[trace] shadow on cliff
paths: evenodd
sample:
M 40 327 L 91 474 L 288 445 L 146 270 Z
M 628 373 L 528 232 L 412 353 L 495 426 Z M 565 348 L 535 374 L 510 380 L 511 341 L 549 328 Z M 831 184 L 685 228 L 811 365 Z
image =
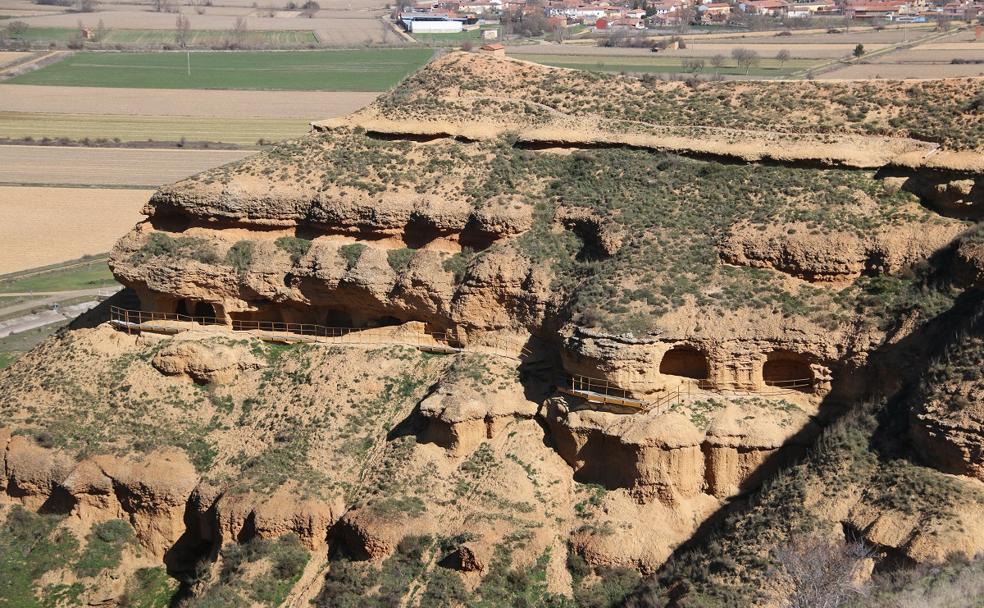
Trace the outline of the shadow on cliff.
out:
M 896 340 L 890 338 L 870 355 L 867 364 L 833 385 L 832 392 L 822 401 L 820 422 L 826 428 L 864 403 L 884 402 L 876 413 L 877 426 L 869 440 L 867 448 L 882 460 L 902 458 L 918 461 L 907 438 L 908 411 L 912 406 L 921 379 L 938 356 L 955 340 L 959 340 L 970 323 L 979 324 L 984 312 L 984 289 L 971 288 L 964 291 L 947 310 L 927 321 L 908 334 Z M 627 599 L 627 605 L 637 608 L 683 606 L 679 601 L 687 595 L 687 580 L 669 571 L 675 563 L 701 562 L 701 555 L 712 555 L 707 547 L 717 542 L 714 538 L 728 535 L 728 521 L 756 506 L 762 485 L 753 492 L 733 498 L 700 525 L 689 540 L 678 546 L 653 578 Z M 767 469 L 763 482 L 798 464 L 813 445 L 791 458 L 781 451 L 760 466 L 753 475 Z M 652 603 L 654 588 L 668 594 L 669 602 Z M 713 564 L 707 563 L 707 568 L 713 571 Z

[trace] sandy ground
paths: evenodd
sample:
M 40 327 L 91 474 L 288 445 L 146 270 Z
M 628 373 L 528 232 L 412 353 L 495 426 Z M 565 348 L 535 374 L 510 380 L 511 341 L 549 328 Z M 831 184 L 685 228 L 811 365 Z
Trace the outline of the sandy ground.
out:
M 872 63 L 868 64 L 852 65 L 822 74 L 822 79 L 867 79 L 872 78 L 893 79 L 922 79 L 984 76 L 984 64 L 957 65 L 939 64 Z
M 108 185 L 154 187 L 181 179 L 204 170 L 240 159 L 255 152 L 242 150 L 115 149 L 32 146 L 0 146 L 0 183 L 14 184 L 63 185 Z M 70 258 L 64 255 L 56 261 Z
M 349 114 L 371 103 L 380 93 L 202 90 L 170 90 L 14 85 L 0 85 L 0 111 L 89 114 L 110 114 L 152 116 L 164 116 L 290 118 L 318 119 Z
M 32 54 L 31 53 L 25 52 L 6 52 L 0 51 L 0 66 L 6 65 L 22 59 Z
M 0 186 L 0 240 L 3 244 L 3 254 L 0 258 L 0 274 L 52 264 L 79 257 L 108 251 L 116 240 L 142 219 L 140 210 L 151 194 L 149 190 L 67 188 L 17 187 Z

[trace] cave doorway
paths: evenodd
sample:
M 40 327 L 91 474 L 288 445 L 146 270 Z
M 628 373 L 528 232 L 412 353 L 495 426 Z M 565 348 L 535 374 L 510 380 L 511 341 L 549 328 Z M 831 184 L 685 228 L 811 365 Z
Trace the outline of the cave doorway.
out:
M 683 345 L 677 345 L 666 352 L 660 362 L 659 371 L 660 375 L 666 375 L 682 377 L 699 380 L 706 380 L 709 376 L 709 364 L 707 355 L 695 347 Z
M 185 300 L 179 300 L 175 309 L 175 314 L 182 316 L 190 316 L 187 305 Z
M 346 328 L 354 328 L 354 323 L 350 314 L 342 310 L 334 309 L 326 311 L 324 318 L 325 325 L 329 327 Z
M 397 326 L 402 325 L 403 322 L 399 319 L 395 317 L 391 316 L 386 316 L 376 319 L 370 323 L 370 326 L 375 327 L 386 327 Z
M 787 351 L 773 351 L 768 354 L 762 370 L 763 381 L 768 386 L 792 389 L 804 392 L 812 392 L 814 383 L 814 372 L 807 358 L 800 354 Z
M 204 302 L 197 302 L 194 307 L 194 317 L 199 318 L 205 318 L 206 321 L 214 321 L 217 316 L 215 308 L 212 303 Z

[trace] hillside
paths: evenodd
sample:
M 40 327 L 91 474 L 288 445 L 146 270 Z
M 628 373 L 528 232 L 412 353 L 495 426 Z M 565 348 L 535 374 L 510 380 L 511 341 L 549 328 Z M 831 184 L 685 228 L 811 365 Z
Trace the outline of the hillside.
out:
M 923 591 L 914 572 L 932 569 L 968 581 L 984 548 L 981 364 L 983 112 L 973 80 L 908 83 L 685 83 L 593 75 L 456 52 L 437 59 L 366 109 L 256 155 L 159 189 L 146 205 L 147 219 L 118 241 L 109 264 L 127 292 L 1 371 L 0 547 L 36 538 L 35 549 L 0 564 L 11 576 L 0 598 L 25 605 L 210 606 L 639 606 L 776 606 L 795 598 L 797 555 L 824 554 L 845 564 L 835 583 L 852 592 L 862 584 L 886 600 Z M 909 112 L 919 103 L 935 110 L 916 122 Z

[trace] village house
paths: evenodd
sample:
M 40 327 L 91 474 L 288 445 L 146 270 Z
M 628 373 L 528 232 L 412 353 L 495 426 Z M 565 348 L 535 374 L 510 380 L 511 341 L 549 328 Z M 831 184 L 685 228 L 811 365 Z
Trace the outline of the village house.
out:
M 748 0 L 738 5 L 746 12 L 770 16 L 780 17 L 785 15 L 789 7 L 789 3 L 784 0 Z

